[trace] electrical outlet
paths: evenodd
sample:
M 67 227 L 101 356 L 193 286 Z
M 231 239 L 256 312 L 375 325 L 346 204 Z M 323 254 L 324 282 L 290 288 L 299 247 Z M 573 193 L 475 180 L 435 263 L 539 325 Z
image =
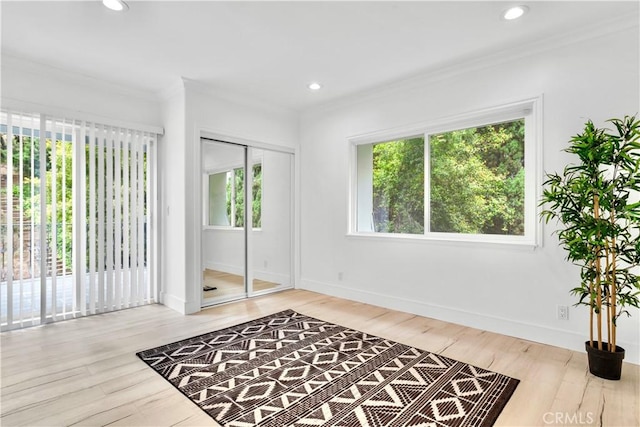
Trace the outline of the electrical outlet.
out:
M 569 306 L 559 305 L 557 307 L 557 318 L 560 320 L 568 320 L 569 318 Z
M 268 268 L 268 261 L 266 260 L 264 260 L 264 267 L 265 269 Z
M 343 280 L 343 272 L 338 272 L 338 280 L 341 281 Z

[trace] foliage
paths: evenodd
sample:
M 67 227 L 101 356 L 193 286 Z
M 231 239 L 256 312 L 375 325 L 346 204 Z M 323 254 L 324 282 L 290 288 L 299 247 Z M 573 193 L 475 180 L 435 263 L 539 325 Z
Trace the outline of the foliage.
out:
M 252 205 L 253 221 L 253 228 L 260 228 L 262 224 L 261 223 L 262 192 L 262 164 L 255 164 L 253 167 L 253 176 L 252 195 L 253 201 Z
M 430 136 L 429 142 L 430 168 L 430 231 L 460 233 L 524 235 L 524 119 L 509 122 L 448 132 Z M 424 193 L 425 189 L 424 162 L 424 138 L 420 137 L 377 144 L 373 146 L 373 202 L 375 228 L 380 232 L 424 234 Z
M 45 194 L 46 200 L 46 219 L 45 223 L 47 240 L 47 248 L 51 247 L 53 237 L 52 220 L 53 211 L 52 194 L 51 189 L 55 179 L 56 189 L 56 239 L 55 246 L 57 259 L 64 260 L 67 266 L 71 266 L 72 248 L 72 145 L 59 140 L 55 142 L 56 151 L 55 160 L 53 156 L 53 144 L 49 138 L 45 143 L 45 187 L 48 189 Z M 31 227 L 38 227 L 42 224 L 40 208 L 40 183 L 42 178 L 40 164 L 39 138 L 14 135 L 12 142 L 12 160 L 14 174 L 18 179 L 13 182 L 12 193 L 15 200 L 22 203 L 22 215 L 26 229 L 30 233 Z M 3 134 L 2 143 L 2 164 L 8 164 L 8 144 Z M 55 178 L 51 170 L 54 159 L 57 166 Z M 22 190 L 19 182 L 22 175 Z M 20 227 L 20 224 L 14 224 L 14 228 Z M 18 210 L 19 206 L 13 208 Z
M 232 197 L 234 198 L 233 202 L 235 206 L 235 217 L 233 223 L 235 227 L 244 227 L 244 169 L 239 168 L 233 170 L 233 178 L 235 182 L 235 192 Z
M 47 246 L 51 247 L 54 234 L 52 226 L 53 222 L 53 208 L 52 189 L 55 181 L 56 195 L 56 224 L 55 237 L 56 259 L 63 260 L 67 266 L 71 266 L 73 217 L 72 212 L 72 145 L 59 139 L 55 141 L 56 154 L 54 159 L 53 152 L 54 145 L 50 139 L 46 139 L 45 146 L 45 204 L 46 220 L 43 224 L 46 228 Z M 12 145 L 13 163 L 14 171 L 18 171 L 18 180 L 22 175 L 22 190 L 19 182 L 14 182 L 12 190 L 14 198 L 22 203 L 22 216 L 25 223 L 25 232 L 32 232 L 31 227 L 40 227 L 43 223 L 40 210 L 40 196 L 42 176 L 40 172 L 40 138 L 14 135 Z M 3 137 L 3 164 L 6 160 L 8 149 Z M 52 172 L 54 161 L 56 166 L 56 172 L 55 177 Z M 32 230 L 37 234 L 39 230 Z M 13 226 L 20 227 L 19 223 Z
M 40 187 L 42 178 L 40 160 L 40 138 L 36 137 L 14 135 L 12 142 L 12 161 L 15 178 L 12 189 L 14 199 L 22 202 L 22 213 L 24 220 L 24 232 L 28 234 L 33 226 L 36 239 L 40 237 L 37 228 L 43 224 L 46 228 L 46 250 L 49 254 L 53 238 L 53 184 L 55 183 L 56 206 L 55 213 L 55 246 L 57 260 L 62 260 L 69 270 L 72 264 L 73 244 L 73 146 L 67 134 L 63 140 L 59 133 L 53 144 L 50 138 L 45 140 L 45 205 L 46 219 L 42 222 L 40 206 Z M 3 133 L 0 149 L 1 160 L 0 164 L 7 165 L 8 145 Z M 148 177 L 146 171 L 147 154 L 143 152 L 143 199 L 146 199 L 147 181 Z M 127 150 L 121 150 L 121 162 L 131 162 L 131 153 Z M 115 192 L 120 191 L 121 198 L 127 197 L 131 192 L 121 184 L 121 189 L 113 188 L 115 198 Z M 106 178 L 98 176 L 98 155 L 96 149 L 95 182 Z M 88 185 L 90 168 L 88 152 L 86 170 Z M 18 232 L 20 224 L 14 224 L 14 232 Z M 106 203 L 103 208 L 104 218 L 107 214 Z M 143 202 L 144 214 L 147 210 L 147 204 Z M 87 225 L 90 221 L 88 208 L 87 209 Z M 22 176 L 22 191 L 20 187 L 20 176 Z M 55 158 L 52 152 L 55 144 Z M 106 148 L 104 159 L 106 169 Z M 19 210 L 19 206 L 14 206 L 14 210 Z M 137 173 L 130 169 L 129 174 Z M 90 151 L 87 143 L 86 151 Z M 87 200 L 89 190 L 87 184 Z M 115 216 L 115 209 L 111 214 Z M 35 249 L 35 242 L 31 242 Z M 96 241 L 96 246 L 101 243 Z M 114 167 L 114 173 L 118 168 Z
M 378 232 L 421 234 L 424 232 L 424 137 L 375 144 L 373 148 L 373 199 L 375 227 Z
M 435 135 L 430 138 L 431 182 L 431 231 L 480 234 L 493 234 L 524 235 L 524 119 L 516 121 L 454 131 Z
M 73 209 L 72 190 L 73 181 L 72 168 L 73 155 L 71 144 L 58 140 L 54 142 L 56 150 L 55 155 L 56 172 L 54 176 L 51 170 L 47 170 L 46 175 L 46 188 L 51 189 L 55 179 L 56 195 L 56 204 L 55 215 L 56 231 L 55 236 L 56 240 L 55 244 L 58 260 L 64 257 L 65 263 L 68 269 L 72 264 Z M 54 214 L 53 209 L 52 191 L 47 191 L 47 219 L 46 223 L 51 229 L 52 219 Z M 53 143 L 47 139 L 47 155 L 52 162 L 53 153 Z M 49 239 L 53 239 L 53 234 L 50 230 Z
M 635 272 L 640 265 L 640 198 L 640 120 L 625 115 L 624 119 L 611 119 L 614 130 L 596 128 L 592 121 L 587 122 L 583 132 L 573 137 L 566 152 L 577 155 L 579 163 L 566 166 L 562 174 L 548 173 L 541 203 L 548 206 L 540 215 L 546 222 L 555 217 L 563 226 L 557 233 L 561 245 L 567 252 L 568 260 L 581 267 L 581 283 L 570 292 L 579 297 L 578 304 L 590 306 L 590 342 L 594 346 L 593 325 L 595 313 L 596 319 L 598 348 L 603 349 L 602 327 L 604 319 L 610 351 L 615 351 L 617 319 L 623 314 L 629 315 L 627 307 L 639 307 L 640 282 Z
M 244 168 L 237 168 L 232 171 L 231 179 L 234 179 L 235 189 L 235 193 L 232 194 L 232 187 L 230 179 L 227 183 L 227 214 L 230 219 L 232 215 L 232 201 L 235 208 L 235 214 L 234 221 L 229 223 L 236 227 L 244 227 Z M 253 200 L 252 207 L 252 221 L 253 228 L 257 228 L 261 227 L 262 182 L 262 165 L 259 163 L 253 165 L 252 196 Z

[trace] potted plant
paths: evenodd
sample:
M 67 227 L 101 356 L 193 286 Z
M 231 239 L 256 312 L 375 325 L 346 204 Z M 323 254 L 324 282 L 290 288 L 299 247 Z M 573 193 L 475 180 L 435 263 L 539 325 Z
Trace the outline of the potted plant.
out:
M 640 284 L 637 273 L 640 260 L 640 123 L 635 116 L 625 116 L 624 119 L 611 119 L 614 130 L 597 128 L 590 119 L 586 124 L 583 132 L 571 138 L 569 147 L 564 151 L 576 155 L 579 162 L 566 166 L 561 174 L 547 174 L 541 204 L 547 206 L 541 213 L 541 218 L 547 223 L 554 217 L 562 226 L 556 232 L 562 247 L 567 250 L 567 259 L 581 268 L 580 285 L 570 291 L 579 298 L 575 305 L 587 305 L 590 311 L 589 340 L 585 344 L 588 355 L 590 372 L 599 377 L 616 380 L 620 379 L 624 349 L 617 345 L 616 332 L 618 319 L 624 314 L 629 316 L 628 307 L 639 307 Z

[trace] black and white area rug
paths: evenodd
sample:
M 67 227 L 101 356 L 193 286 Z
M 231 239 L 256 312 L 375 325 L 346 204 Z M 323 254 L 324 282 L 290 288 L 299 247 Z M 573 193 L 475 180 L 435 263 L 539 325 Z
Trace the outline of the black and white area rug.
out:
M 220 424 L 231 427 L 268 426 L 276 427 L 291 426 L 434 426 L 491 426 L 516 388 L 519 380 L 389 340 L 287 310 L 249 322 L 137 353 L 139 357 Z

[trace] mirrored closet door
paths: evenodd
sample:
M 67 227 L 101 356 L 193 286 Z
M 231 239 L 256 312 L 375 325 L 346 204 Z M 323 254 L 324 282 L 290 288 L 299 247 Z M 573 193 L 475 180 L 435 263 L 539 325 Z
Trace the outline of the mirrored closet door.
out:
M 203 302 L 232 300 L 247 296 L 246 273 L 246 239 L 244 225 L 244 175 L 247 147 L 219 142 L 205 141 L 202 146 L 203 194 L 202 263 L 202 297 Z
M 293 203 L 292 197 L 293 185 L 293 154 L 259 149 L 251 149 L 253 157 L 256 161 L 253 165 L 253 227 L 249 242 L 251 246 L 250 258 L 252 269 L 252 294 L 258 294 L 281 288 L 291 287 L 293 283 L 292 262 L 292 243 Z
M 268 293 L 293 286 L 293 153 L 210 140 L 202 138 L 203 217 L 202 238 L 202 306 Z

